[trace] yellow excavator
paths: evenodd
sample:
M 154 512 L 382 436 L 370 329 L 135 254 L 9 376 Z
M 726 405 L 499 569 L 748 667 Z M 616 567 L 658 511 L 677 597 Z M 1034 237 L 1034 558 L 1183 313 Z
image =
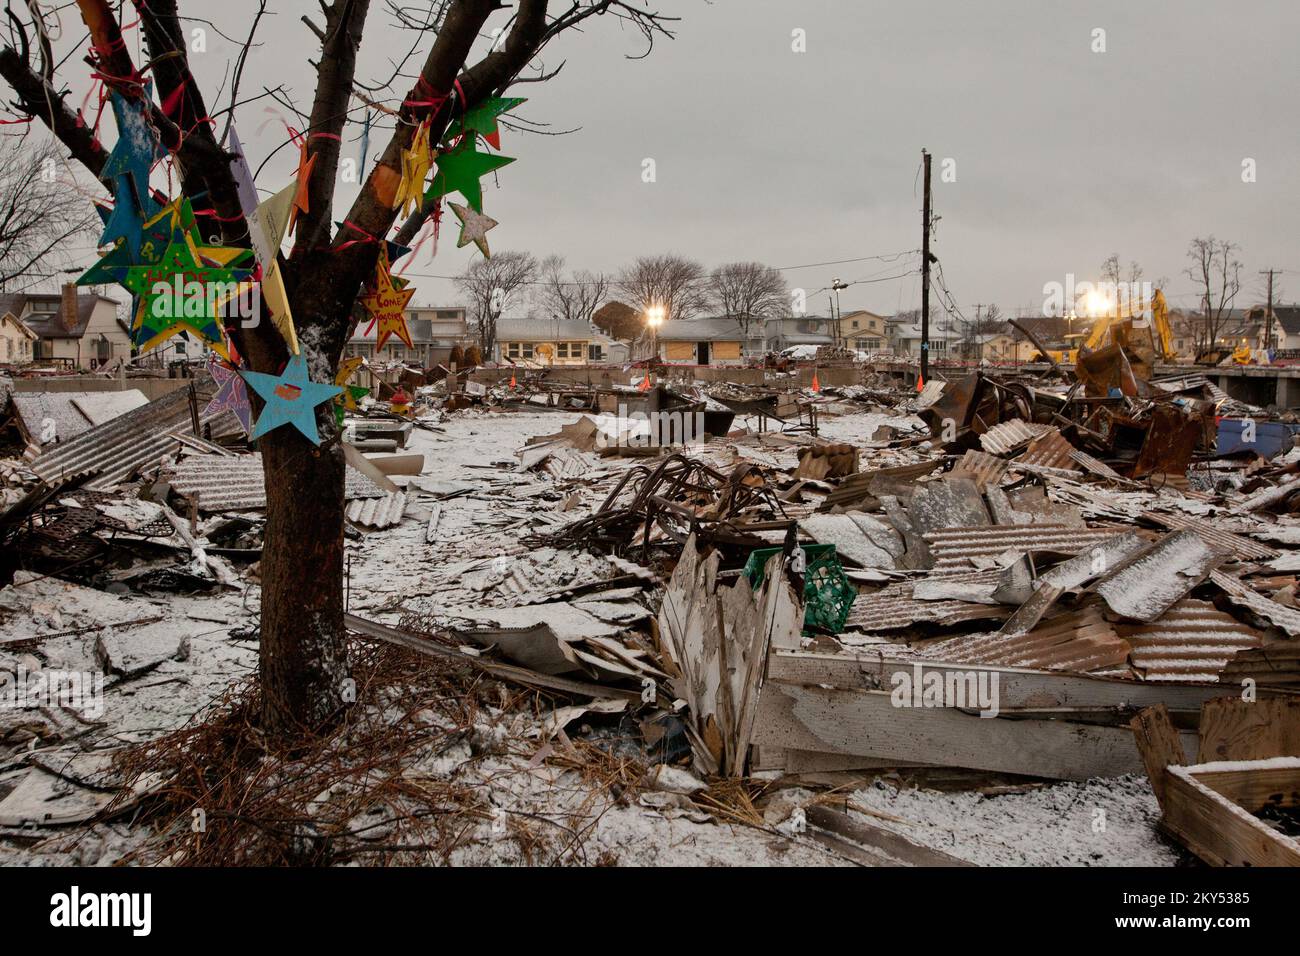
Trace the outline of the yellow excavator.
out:
M 1178 355 L 1173 346 L 1173 334 L 1168 318 L 1168 305 L 1161 289 L 1155 289 L 1147 303 L 1126 302 L 1126 308 L 1116 310 L 1119 314 L 1097 318 L 1089 333 L 1068 337 L 1083 339 L 1080 346 L 1084 351 L 1093 352 L 1104 346 L 1109 335 L 1111 341 L 1127 349 L 1149 349 L 1152 357 L 1167 361 L 1175 361 Z M 1149 311 L 1150 315 L 1149 324 L 1143 323 L 1141 317 Z

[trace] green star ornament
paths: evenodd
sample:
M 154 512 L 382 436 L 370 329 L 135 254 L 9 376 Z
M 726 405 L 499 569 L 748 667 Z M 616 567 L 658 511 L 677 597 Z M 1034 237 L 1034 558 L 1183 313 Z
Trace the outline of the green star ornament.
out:
M 462 144 L 437 156 L 437 171 L 425 196 L 427 200 L 433 200 L 458 191 L 475 211 L 482 212 L 482 188 L 480 180 L 483 175 L 514 162 L 514 158 L 484 153 L 477 150 L 475 138 L 467 138 Z

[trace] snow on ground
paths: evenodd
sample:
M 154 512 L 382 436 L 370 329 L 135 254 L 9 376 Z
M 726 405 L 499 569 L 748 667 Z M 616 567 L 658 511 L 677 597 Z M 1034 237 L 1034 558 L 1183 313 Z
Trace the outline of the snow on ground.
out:
M 590 458 L 580 477 L 555 479 L 540 471 L 520 472 L 515 452 L 532 436 L 552 434 L 580 417 L 576 412 L 467 413 L 450 416 L 432 431 L 416 428 L 406 451 L 425 454 L 423 473 L 404 482 L 413 496 L 406 521 L 348 542 L 350 610 L 392 624 L 405 612 L 454 618 L 458 609 L 511 606 L 572 582 L 620 573 L 604 556 L 529 546 L 521 538 L 592 513 L 617 475 L 637 460 Z M 79 746 L 102 748 L 148 739 L 182 725 L 231 684 L 256 668 L 257 646 L 229 633 L 257 621 L 257 585 L 215 596 L 150 598 L 101 592 L 48 578 L 20 578 L 14 587 L 0 590 L 0 663 L 89 671 L 105 652 L 126 671 L 153 662 L 155 668 L 106 689 L 102 724 L 62 728 Z M 1045 786 L 1029 792 L 989 796 L 872 786 L 854 793 L 850 802 L 907 822 L 867 814 L 860 818 L 971 862 L 993 865 L 1173 865 L 1178 855 L 1154 834 L 1156 807 L 1145 781 L 1129 779 Z M 411 769 L 472 780 L 493 805 L 530 814 L 572 814 L 580 806 L 590 815 L 582 860 L 630 865 L 841 865 L 845 862 L 807 839 L 746 827 L 698 821 L 699 813 L 646 794 L 628 805 L 592 790 L 579 776 L 515 754 L 474 759 L 467 749 L 442 754 L 432 766 Z M 0 864 L 113 863 L 148 835 L 120 821 L 111 824 L 0 840 Z M 880 424 L 900 424 L 884 414 L 823 416 L 822 435 L 834 441 L 868 442 Z M 464 864 L 523 863 L 516 841 L 492 838 L 489 827 L 480 841 L 455 852 L 453 862 Z M 125 624 L 122 628 L 47 638 L 32 651 L 4 647 L 6 641 L 107 623 Z M 0 763 L 0 798 L 28 771 L 20 758 Z M 725 444 L 714 442 L 704 452 L 722 470 L 735 457 Z M 425 541 L 430 517 L 439 506 L 442 511 L 431 542 Z M 785 459 L 790 449 L 764 445 L 764 453 Z M 129 626 L 152 616 L 162 621 Z M 867 450 L 862 467 L 873 467 Z
M 894 831 L 916 842 L 982 866 L 1172 866 L 1179 862 L 1179 853 L 1155 833 L 1159 810 L 1147 779 L 1130 776 L 1082 783 L 1060 783 L 1023 792 L 986 795 L 972 791 L 947 793 L 894 787 L 882 782 L 851 794 L 848 805 L 864 807 L 879 814 L 853 814 L 864 822 Z

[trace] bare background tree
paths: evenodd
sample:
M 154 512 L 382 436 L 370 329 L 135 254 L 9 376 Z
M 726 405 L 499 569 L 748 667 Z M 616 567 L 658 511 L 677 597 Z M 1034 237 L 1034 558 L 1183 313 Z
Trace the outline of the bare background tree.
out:
M 651 47 L 656 36 L 670 36 L 666 18 L 639 4 L 614 0 L 519 0 L 508 8 L 496 0 L 436 0 L 423 9 L 389 3 L 387 7 L 411 44 L 402 44 L 391 75 L 365 84 L 357 79 L 357 56 L 366 28 L 371 0 L 320 0 L 319 22 L 302 18 L 320 44 L 311 112 L 303 118 L 305 148 L 314 163 L 291 254 L 276 256 L 311 379 L 332 382 L 344 344 L 355 328 L 357 294 L 374 274 L 384 237 L 407 243 L 441 204 L 432 200 L 398 227 L 402 156 L 427 121 L 431 143 L 441 143 L 451 122 L 522 79 L 535 82 L 554 76 L 535 61 L 549 41 L 599 15 L 638 32 Z M 108 154 L 58 74 L 60 67 L 92 75 L 140 109 L 174 164 L 180 188 L 227 246 L 248 247 L 251 234 L 231 163 L 238 159 L 218 141 L 218 119 L 237 106 L 240 74 L 262 17 L 260 5 L 225 90 L 230 106 L 210 105 L 189 64 L 188 23 L 175 0 L 114 4 L 107 0 L 75 0 L 91 41 L 87 49 L 64 8 L 61 34 L 74 45 L 60 60 L 50 51 L 50 14 L 39 5 L 9 4 L 0 47 L 0 75 L 12 89 L 12 110 L 44 124 L 88 171 L 112 191 L 112 177 L 103 175 Z M 258 440 L 268 498 L 262 563 L 259 677 L 262 706 L 260 731 L 270 740 L 285 743 L 336 725 L 349 702 L 351 665 L 344 621 L 344 453 L 328 402 L 317 409 L 316 423 L 324 439 L 318 448 L 290 428 L 277 428 Z M 388 136 L 349 209 L 334 208 L 340 156 L 346 133 L 359 131 L 360 114 L 381 107 Z M 254 371 L 278 375 L 290 355 L 268 314 L 257 325 L 230 329 L 237 351 Z M 469 57 L 498 14 L 497 41 L 474 63 Z M 118 14 L 139 29 L 144 46 L 138 65 Z M 268 88 L 266 94 L 297 113 L 283 92 Z M 193 2 L 191 15 L 211 15 L 214 6 Z M 147 70 L 158 102 L 147 95 L 142 70 Z
M 70 260 L 65 246 L 70 240 L 92 238 L 91 226 L 98 218 L 83 196 L 69 185 L 70 173 L 65 169 L 56 143 L 47 139 L 29 143 L 25 137 L 12 136 L 0 138 L 0 292 L 19 283 L 26 288 L 58 275 L 61 267 Z
M 634 308 L 643 314 L 650 307 L 664 307 L 667 321 L 692 318 L 708 307 L 708 289 L 703 266 L 698 262 L 680 256 L 668 255 L 641 257 L 621 272 L 615 285 L 616 291 Z
M 477 329 L 479 345 L 484 360 L 490 360 L 496 341 L 497 324 L 506 309 L 521 300 L 528 286 L 535 281 L 539 264 L 531 254 L 519 251 L 505 251 L 494 254 L 491 259 L 475 259 L 456 281 L 458 287 L 468 299 L 470 321 Z
M 538 268 L 540 284 L 537 291 L 536 302 L 546 318 L 557 317 L 564 320 L 591 322 L 596 311 L 606 301 L 610 285 L 609 278 L 603 273 L 580 270 L 570 275 L 566 274 L 564 256 L 552 255 L 542 260 Z
M 1197 285 L 1202 303 L 1203 322 L 1198 334 L 1197 351 L 1212 347 L 1226 323 L 1233 301 L 1241 289 L 1240 273 L 1243 264 L 1235 258 L 1240 249 L 1238 245 L 1228 240 L 1219 240 L 1211 236 L 1191 239 L 1186 256 L 1191 262 L 1184 272 Z
M 988 336 L 1009 332 L 1010 328 L 998 304 L 990 304 L 973 318 L 959 320 L 957 330 L 961 336 L 959 346 L 964 355 L 978 359 L 982 357 L 982 341 Z
M 789 312 L 789 302 L 784 278 L 779 271 L 757 262 L 736 262 L 722 265 L 710 275 L 708 282 L 709 306 L 720 315 L 735 319 L 748 334 L 752 322 L 783 316 Z

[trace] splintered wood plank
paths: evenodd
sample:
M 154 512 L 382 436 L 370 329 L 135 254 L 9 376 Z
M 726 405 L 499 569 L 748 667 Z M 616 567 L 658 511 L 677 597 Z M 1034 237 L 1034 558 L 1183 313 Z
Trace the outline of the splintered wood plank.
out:
M 1163 701 L 1175 712 L 1198 712 L 1205 701 L 1224 695 L 1224 688 L 1217 684 L 1152 683 L 1065 672 L 1054 672 L 1005 666 L 950 663 L 882 656 L 882 652 L 837 653 L 775 650 L 769 655 L 767 680 L 785 683 L 832 686 L 843 689 L 870 690 L 889 689 L 895 672 L 911 672 L 915 664 L 925 671 L 998 674 L 1001 712 L 1030 709 L 1098 709 L 1149 706 Z
M 1237 697 L 1224 697 L 1205 702 L 1201 713 L 1199 762 L 1253 760 L 1282 756 L 1300 756 L 1300 698 L 1265 698 L 1246 702 Z
M 1059 779 L 1082 780 L 1141 772 L 1143 768 L 1131 730 L 1051 720 L 1016 720 L 982 717 L 949 707 L 895 707 L 889 693 L 802 687 L 768 682 L 759 697 L 759 713 L 751 743 L 801 750 L 856 755 Z M 1194 735 L 1187 734 L 1187 744 L 1194 746 Z
M 1166 800 L 1161 827 L 1201 859 L 1214 866 L 1300 866 L 1300 843 L 1273 830 L 1248 811 L 1259 808 L 1229 798 L 1214 788 L 1228 789 L 1254 803 L 1265 798 L 1264 791 L 1289 792 L 1293 800 L 1300 785 L 1300 767 L 1289 767 L 1282 770 L 1236 770 L 1228 772 L 1231 778 L 1220 772 L 1209 773 L 1196 768 L 1173 768 L 1167 771 Z
M 1167 707 L 1162 703 L 1142 710 L 1133 718 L 1130 725 L 1133 731 L 1137 747 L 1156 798 L 1163 811 L 1165 804 L 1165 794 L 1168 777 L 1165 769 L 1172 765 L 1182 765 L 1186 763 L 1179 734 L 1173 724 Z
M 845 813 L 823 805 L 811 805 L 806 810 L 808 823 L 854 843 L 883 854 L 902 865 L 954 867 L 969 866 L 973 864 L 937 850 L 915 843 L 904 836 L 893 831 L 858 820 Z

